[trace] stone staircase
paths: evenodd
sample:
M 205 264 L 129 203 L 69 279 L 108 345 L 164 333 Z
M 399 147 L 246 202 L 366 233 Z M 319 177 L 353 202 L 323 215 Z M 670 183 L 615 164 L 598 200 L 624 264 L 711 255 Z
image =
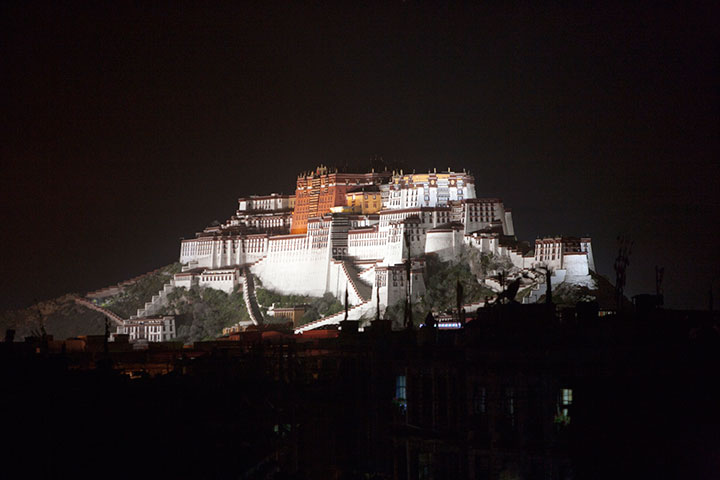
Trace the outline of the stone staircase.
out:
M 116 314 L 93 303 L 83 298 L 75 297 L 74 299 L 75 303 L 83 306 L 98 312 L 104 315 L 117 324 L 115 325 L 121 326 L 124 324 L 124 320 Z
M 256 325 L 260 325 L 264 323 L 262 314 L 257 301 L 255 290 L 254 281 L 249 268 L 245 267 L 243 270 L 243 278 L 242 282 L 243 286 L 243 296 L 245 303 L 247 309 L 252 322 Z
M 307 331 L 340 324 L 345 319 L 345 310 L 332 315 L 315 320 L 299 327 L 294 330 L 294 334 L 300 334 Z M 369 299 L 362 303 L 354 306 L 348 309 L 348 320 L 359 320 L 366 314 L 369 312 L 374 312 L 375 307 L 374 303 Z
M 167 295 L 175 289 L 174 281 L 172 278 L 168 283 L 167 282 L 158 293 L 152 297 L 151 301 L 145 303 L 144 308 L 138 309 L 136 315 L 129 317 L 132 319 L 149 317 L 158 314 L 159 311 L 168 304 Z
M 344 258 L 341 262 L 350 284 L 350 287 L 354 289 L 358 296 L 364 301 L 370 300 L 372 296 L 372 286 L 360 278 L 361 271 L 350 261 Z

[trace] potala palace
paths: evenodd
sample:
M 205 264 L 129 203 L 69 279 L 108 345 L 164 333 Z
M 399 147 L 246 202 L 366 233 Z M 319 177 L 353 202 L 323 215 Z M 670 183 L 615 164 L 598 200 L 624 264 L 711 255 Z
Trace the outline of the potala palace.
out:
M 511 210 L 498 198 L 479 198 L 476 194 L 474 179 L 470 173 L 453 171 L 418 173 L 390 172 L 344 173 L 321 166 L 298 176 L 295 195 L 274 194 L 240 198 L 236 213 L 223 224 L 207 227 L 194 238 L 182 240 L 179 254 L 183 269 L 164 290 L 197 285 L 231 292 L 240 284 L 253 322 L 262 323 L 262 316 L 254 299 L 253 275 L 262 282 L 263 287 L 284 294 L 320 296 L 328 292 L 342 300 L 347 295 L 350 306 L 349 319 L 372 318 L 378 308 L 383 310 L 407 299 L 417 301 L 425 292 L 424 274 L 426 257 L 432 254 L 446 261 L 468 248 L 506 258 L 512 265 L 507 279 L 521 278 L 523 287 L 534 290 L 522 300 L 534 303 L 544 292 L 544 274 L 551 272 L 553 286 L 568 281 L 592 286 L 591 271 L 594 265 L 590 238 L 566 237 L 538 238 L 533 249 L 517 242 Z M 344 319 L 344 312 L 296 328 L 296 332 L 337 324 Z M 154 305 L 162 304 L 162 291 L 142 310 L 138 311 L 138 317 L 153 315 Z M 488 285 L 499 291 L 504 287 L 488 279 Z M 465 306 L 470 312 L 478 304 Z

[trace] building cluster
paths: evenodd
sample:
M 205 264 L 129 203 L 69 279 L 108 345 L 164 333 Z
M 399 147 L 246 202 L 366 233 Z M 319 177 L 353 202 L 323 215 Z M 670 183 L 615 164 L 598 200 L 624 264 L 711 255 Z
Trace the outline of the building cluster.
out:
M 600 317 L 590 303 L 557 311 L 552 304 L 491 306 L 479 310 L 461 329 L 441 330 L 436 327 L 393 331 L 388 320 L 375 321 L 360 333 L 357 320 L 344 322 L 341 329 L 314 330 L 299 336 L 277 325 L 259 327 L 184 346 L 176 342 L 151 343 L 140 351 L 123 334 L 112 343 L 101 335 L 55 340 L 47 335 L 0 343 L 0 381 L 8 393 L 2 401 L 9 414 L 3 430 L 11 438 L 34 438 L 32 469 L 80 468 L 97 475 L 85 462 L 68 465 L 56 460 L 81 451 L 119 476 L 137 475 L 137 461 L 108 463 L 102 452 L 122 450 L 147 432 L 177 441 L 156 441 L 149 456 L 159 475 L 183 478 L 271 478 L 277 470 L 293 478 L 492 479 L 515 478 L 667 478 L 667 470 L 681 473 L 677 478 L 714 478 L 718 419 L 717 398 L 707 394 L 708 376 L 720 363 L 718 313 L 665 310 L 637 303 L 634 311 Z M 161 461 L 177 453 L 178 444 L 193 454 L 193 462 Z M 123 419 L 151 418 L 146 429 L 133 424 L 117 426 L 118 415 Z M 85 453 L 100 442 L 98 455 Z M 672 452 L 659 462 L 658 452 Z M 275 314 L 292 316 L 290 309 Z M 26 447 L 26 441 L 9 444 Z
M 420 173 L 385 171 L 360 174 L 346 173 L 322 166 L 298 176 L 295 195 L 275 194 L 240 198 L 236 213 L 226 223 L 207 227 L 194 238 L 181 240 L 180 256 L 184 271 L 175 277 L 174 286 L 200 285 L 230 292 L 243 283 L 243 276 L 253 273 L 265 287 L 284 294 L 320 296 L 328 292 L 341 299 L 347 294 L 353 308 L 352 319 L 358 319 L 374 311 L 378 302 L 383 309 L 403 301 L 409 294 L 416 301 L 424 292 L 424 256 L 433 254 L 444 260 L 452 259 L 467 247 L 489 254 L 506 257 L 515 268 L 515 275 L 541 267 L 552 272 L 554 282 L 558 283 L 570 278 L 588 278 L 594 266 L 590 239 L 562 237 L 537 239 L 534 251 L 517 243 L 511 210 L 498 198 L 477 198 L 474 178 L 470 173 L 453 171 Z M 339 321 L 339 317 L 314 324 L 315 329 Z M 412 264 L 409 280 L 406 272 L 406 262 Z
M 374 318 L 378 312 L 407 301 L 416 302 L 425 294 L 425 269 L 427 255 L 434 255 L 445 262 L 470 249 L 504 259 L 512 266 L 502 280 L 485 279 L 487 286 L 496 291 L 502 290 L 504 281 L 520 280 L 528 293 L 522 301 L 532 303 L 543 297 L 547 287 L 541 275 L 550 276 L 553 285 L 568 281 L 591 287 L 593 283 L 590 273 L 595 268 L 590 237 L 538 237 L 533 248 L 517 240 L 511 210 L 497 197 L 477 197 L 474 178 L 469 172 L 437 171 L 422 173 L 383 170 L 366 173 L 346 173 L 321 166 L 297 176 L 295 195 L 274 194 L 239 198 L 236 212 L 225 223 L 208 226 L 193 238 L 181 240 L 180 252 L 181 270 L 130 319 L 119 321 L 116 334 L 129 334 L 132 341 L 162 341 L 174 338 L 175 330 L 170 319 L 159 316 L 173 289 L 197 286 L 231 292 L 241 289 L 253 324 L 263 323 L 263 315 L 256 301 L 253 278 L 259 279 L 263 287 L 279 293 L 320 297 L 328 293 L 349 302 L 349 319 Z M 346 316 L 343 312 L 297 327 L 296 333 L 338 324 Z M 467 307 L 470 312 L 479 307 L 479 303 Z M 99 299 L 110 292 L 98 291 Z

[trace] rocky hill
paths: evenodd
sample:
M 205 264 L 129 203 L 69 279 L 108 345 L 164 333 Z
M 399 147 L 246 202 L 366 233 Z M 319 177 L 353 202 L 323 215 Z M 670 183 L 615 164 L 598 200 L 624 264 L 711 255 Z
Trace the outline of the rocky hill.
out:
M 0 333 L 4 334 L 7 329 L 16 330 L 15 339 L 20 342 L 27 336 L 44 332 L 59 340 L 80 335 L 104 334 L 105 315 L 75 302 L 76 298 L 84 296 L 79 294 L 67 294 L 57 298 L 40 302 L 27 308 L 7 311 L 0 313 Z M 130 282 L 123 282 L 122 286 L 116 294 L 108 296 L 98 301 L 98 305 L 117 314 L 123 318 L 128 318 L 153 297 L 181 266 L 177 262 L 134 279 Z M 114 324 L 110 327 L 114 331 Z
M 162 289 L 164 284 L 168 283 L 172 278 L 174 274 L 181 271 L 181 267 L 180 263 L 173 263 L 137 278 L 133 283 L 124 287 L 118 294 L 106 297 L 99 301 L 98 305 L 115 313 L 124 319 L 136 314 L 137 310 L 143 308 L 146 302 L 150 301 L 153 295 L 155 295 Z
M 4 333 L 8 328 L 16 331 L 15 341 L 22 341 L 25 337 L 40 333 L 44 331 L 58 340 L 80 335 L 102 334 L 104 330 L 105 316 L 98 312 L 77 304 L 75 300 L 78 295 L 69 294 L 54 299 L 41 302 L 25 309 L 7 311 L 0 314 L 0 330 Z
M 168 305 L 161 310 L 160 314 L 175 315 L 178 340 L 189 342 L 214 339 L 221 335 L 223 328 L 232 326 L 240 322 L 246 322 L 250 320 L 244 301 L 242 293 L 237 289 L 231 294 L 222 291 L 209 288 L 200 288 L 196 286 L 188 290 L 183 288 L 176 289 L 168 295 Z
M 616 310 L 616 305 L 615 288 L 608 279 L 592 271 L 591 276 L 594 282 L 595 288 L 589 288 L 584 285 L 577 285 L 569 282 L 565 282 L 558 286 L 553 292 L 553 302 L 560 306 L 574 306 L 579 302 L 597 302 L 601 310 Z M 623 298 L 623 308 L 630 308 L 632 304 L 627 298 Z M 545 301 L 544 295 L 539 298 L 539 304 Z
M 462 283 L 464 291 L 464 303 L 479 301 L 487 297 L 494 297 L 495 293 L 483 282 L 496 272 L 508 268 L 499 258 L 467 252 L 451 262 L 442 262 L 431 256 L 426 258 L 427 266 L 426 293 L 414 306 L 414 317 L 421 320 L 429 309 L 436 312 L 455 309 L 457 282 Z M 249 319 L 241 293 L 236 291 L 230 294 L 216 290 L 194 287 L 190 290 L 178 289 L 169 294 L 169 304 L 159 313 L 175 315 L 179 340 L 188 342 L 217 338 L 224 328 Z M 28 308 L 0 313 L 0 334 L 9 328 L 16 331 L 16 340 L 44 331 L 58 339 L 82 335 L 103 334 L 105 315 L 74 302 L 78 295 L 69 294 L 54 299 L 41 302 Z M 95 301 L 102 307 L 127 319 L 146 304 L 180 269 L 180 264 L 174 263 L 134 279 L 132 283 L 125 282 L 119 292 Z M 553 291 L 553 302 L 560 306 L 572 306 L 581 301 L 597 301 L 601 309 L 615 309 L 615 293 L 613 285 L 605 277 L 592 273 L 594 288 L 565 282 Z M 266 308 L 274 303 L 278 306 L 308 305 L 305 322 L 342 310 L 342 303 L 329 294 L 320 298 L 282 295 L 259 287 L 257 291 L 258 300 Z M 387 309 L 386 315 L 402 317 L 402 305 Z M 537 301 L 544 302 L 544 294 Z M 625 306 L 629 307 L 629 301 L 625 298 Z

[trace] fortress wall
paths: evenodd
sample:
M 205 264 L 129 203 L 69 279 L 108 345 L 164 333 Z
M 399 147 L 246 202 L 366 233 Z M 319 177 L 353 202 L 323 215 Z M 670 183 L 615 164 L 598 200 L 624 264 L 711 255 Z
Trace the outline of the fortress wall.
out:
M 419 271 L 414 271 L 411 273 L 412 277 L 412 299 L 413 303 L 417 303 L 420 299 L 425 293 L 426 289 L 423 272 Z
M 551 277 L 551 282 L 553 286 L 558 286 L 565 281 L 566 276 L 568 272 L 564 269 L 557 269 L 552 272 Z
M 478 249 L 482 253 L 499 255 L 500 251 L 498 239 L 494 237 L 465 235 L 463 239 L 464 243 L 469 246 Z
M 526 267 L 525 266 L 525 260 L 523 256 L 515 251 L 509 250 L 508 253 L 510 259 L 513 265 L 514 266 L 521 269 Z
M 193 282 L 193 275 L 180 273 L 175 275 L 173 279 L 174 286 L 177 288 L 182 288 L 191 289 Z
M 361 260 L 366 260 L 383 259 L 385 255 L 387 242 L 387 237 L 380 232 L 363 232 L 361 233 L 352 233 L 348 234 L 348 256 Z
M 530 256 L 523 256 L 523 269 L 529 269 L 533 267 L 534 261 L 534 257 Z
M 425 229 L 421 228 L 419 223 L 412 223 L 404 226 L 408 236 L 410 245 L 410 252 L 411 256 L 416 257 L 424 254 L 427 238 L 427 234 L 425 233 Z
M 198 262 L 199 266 L 211 268 L 212 264 L 213 248 L 212 239 L 191 239 L 181 241 L 180 263 L 186 264 L 190 262 Z
M 270 237 L 267 242 L 267 256 L 260 262 L 251 267 L 253 273 L 259 277 L 264 287 L 270 289 L 289 294 L 320 296 L 327 292 L 328 272 L 330 260 L 328 236 L 328 230 L 316 235 L 286 235 Z
M 206 256 L 201 256 L 194 258 L 197 263 L 196 267 L 209 268 L 213 268 L 213 256 L 211 255 L 204 255 Z
M 398 263 L 402 263 L 406 258 L 406 250 L 403 241 L 402 236 L 394 241 L 388 243 L 386 248 L 385 255 L 383 260 L 383 264 L 388 265 L 393 265 Z
M 328 260 L 325 255 L 317 256 L 312 255 L 308 258 L 298 257 L 281 259 L 276 257 L 272 259 L 269 257 L 252 267 L 253 273 L 258 276 L 265 288 L 289 294 L 321 296 L 326 292 L 328 269 Z
M 235 288 L 239 283 L 239 277 L 237 269 L 229 269 L 227 270 L 205 271 L 199 277 L 198 283 L 200 287 L 207 287 L 223 291 L 229 294 L 233 292 Z
M 240 238 L 242 243 L 238 245 L 236 252 L 236 257 L 227 265 L 239 265 L 247 263 L 253 263 L 264 257 L 268 254 L 270 242 L 268 235 L 263 234 L 261 235 L 252 235 Z
M 436 253 L 442 261 L 447 261 L 453 258 L 455 251 L 454 232 L 450 229 L 446 230 L 434 231 L 427 232 L 426 237 L 425 253 Z
M 253 235 L 248 237 L 214 238 L 207 238 L 184 240 L 181 244 L 180 262 L 186 264 L 197 261 L 197 267 L 214 269 L 254 262 L 267 255 L 268 243 L 267 235 Z
M 568 276 L 569 275 L 574 276 L 589 275 L 588 260 L 588 256 L 584 251 L 579 253 L 565 254 L 563 257 L 563 264 Z
M 533 268 L 543 268 L 548 267 L 552 269 L 552 270 L 556 270 L 563 269 L 562 258 L 558 256 L 555 260 L 536 260 L 534 257 L 531 263 Z
M 376 267 L 375 286 L 379 285 L 380 302 L 383 307 L 393 306 L 398 302 L 404 302 L 406 297 L 406 277 L 407 273 L 403 264 L 398 264 L 390 267 Z M 425 292 L 425 285 L 422 271 L 415 266 L 411 272 L 412 298 L 412 302 L 417 302 Z M 376 295 L 373 291 L 373 301 Z
M 506 235 L 515 236 L 514 230 L 514 226 L 512 218 L 512 212 L 508 210 L 504 211 L 503 226 L 504 234 Z
M 581 238 L 581 247 L 583 251 L 587 252 L 587 260 L 589 269 L 596 272 L 594 261 L 592 246 L 590 238 Z
M 223 291 L 229 294 L 233 292 L 235 287 L 237 283 L 230 279 L 226 279 L 222 280 L 199 280 L 199 287 L 207 287 Z
M 474 237 L 471 235 L 465 235 L 464 239 L 464 243 L 468 246 L 476 249 L 482 253 L 484 251 L 483 247 L 485 243 L 483 238 L 479 237 Z

